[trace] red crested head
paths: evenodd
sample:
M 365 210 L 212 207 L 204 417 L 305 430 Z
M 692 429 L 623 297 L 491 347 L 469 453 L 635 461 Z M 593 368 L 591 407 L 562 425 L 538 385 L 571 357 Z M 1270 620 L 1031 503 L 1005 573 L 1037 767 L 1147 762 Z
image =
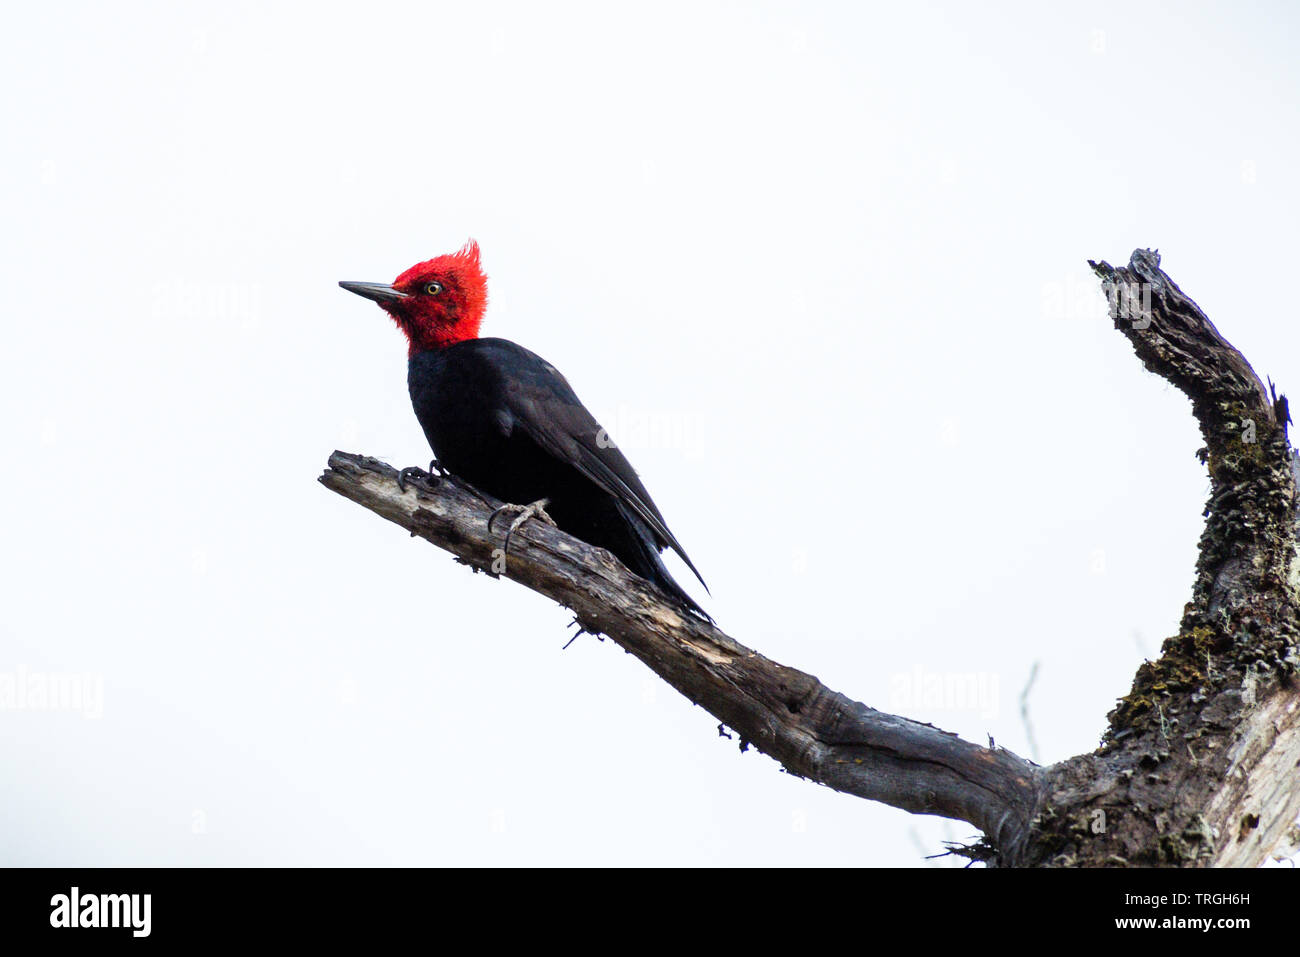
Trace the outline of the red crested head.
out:
M 447 347 L 461 341 L 477 338 L 487 302 L 486 276 L 481 269 L 478 244 L 472 238 L 458 251 L 416 264 L 399 275 L 391 285 L 343 282 L 342 287 L 377 302 L 387 311 L 407 337 L 410 345 L 409 354 Z

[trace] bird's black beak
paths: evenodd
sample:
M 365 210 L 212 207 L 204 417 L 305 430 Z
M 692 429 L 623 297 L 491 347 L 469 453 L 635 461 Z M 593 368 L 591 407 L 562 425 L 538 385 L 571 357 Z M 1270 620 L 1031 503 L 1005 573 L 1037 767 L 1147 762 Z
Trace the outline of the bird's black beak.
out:
M 408 294 L 402 293 L 389 284 L 360 282 L 352 282 L 340 281 L 339 286 L 358 295 L 381 304 L 395 302 L 409 298 Z

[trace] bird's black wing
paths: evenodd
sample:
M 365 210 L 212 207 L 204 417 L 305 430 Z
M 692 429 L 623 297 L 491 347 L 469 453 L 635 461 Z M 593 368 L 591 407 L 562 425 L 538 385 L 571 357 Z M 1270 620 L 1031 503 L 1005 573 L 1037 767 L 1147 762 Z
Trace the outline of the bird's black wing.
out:
M 707 590 L 707 585 L 681 545 L 675 538 L 630 463 L 591 414 L 582 404 L 563 375 L 549 363 L 522 347 L 515 346 L 526 356 L 513 368 L 514 376 L 504 384 L 506 404 L 514 428 L 518 428 L 550 456 L 570 464 L 583 476 L 630 508 L 653 532 L 662 547 L 672 547 Z

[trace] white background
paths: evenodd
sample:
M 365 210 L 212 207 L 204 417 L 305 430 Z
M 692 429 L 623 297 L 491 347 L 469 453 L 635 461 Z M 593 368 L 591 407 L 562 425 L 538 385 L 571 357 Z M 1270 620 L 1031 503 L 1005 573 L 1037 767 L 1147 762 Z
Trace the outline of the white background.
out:
M 1167 269 L 1262 374 L 1300 391 L 1300 337 L 1287 278 L 1295 271 L 1300 149 L 1294 7 L 1287 4 L 659 4 L 25 5 L 10 12 L 0 44 L 4 465 L 0 473 L 0 674 L 67 672 L 103 682 L 102 714 L 12 706 L 0 712 L 6 806 L 0 856 L 5 864 L 918 864 L 971 827 L 891 810 L 800 781 L 716 734 L 716 724 L 606 640 L 567 642 L 568 613 L 520 587 L 479 576 L 315 483 L 334 447 L 422 465 L 430 455 L 407 401 L 404 340 L 378 308 L 337 288 L 338 279 L 388 281 L 411 264 L 479 239 L 492 297 L 483 333 L 516 339 L 556 364 L 629 455 L 714 592 L 704 603 L 734 637 L 864 702 L 1030 755 L 1018 698 L 1035 661 L 1032 722 L 1042 763 L 1092 749 L 1137 666 L 1175 629 L 1190 587 L 1207 481 L 1187 400 L 1142 368 L 1108 320 L 1086 258 L 1125 262 L 1135 246 L 1159 246 Z M 967 677 L 984 695 L 925 694 Z

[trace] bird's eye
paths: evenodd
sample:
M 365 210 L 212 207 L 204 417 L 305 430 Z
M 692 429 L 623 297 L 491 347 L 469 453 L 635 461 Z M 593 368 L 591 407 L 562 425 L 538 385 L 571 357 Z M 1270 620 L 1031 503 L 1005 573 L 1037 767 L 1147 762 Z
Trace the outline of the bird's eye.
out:
M 443 290 L 443 286 L 437 282 L 430 282 L 424 287 L 424 292 L 429 295 L 439 295 Z

